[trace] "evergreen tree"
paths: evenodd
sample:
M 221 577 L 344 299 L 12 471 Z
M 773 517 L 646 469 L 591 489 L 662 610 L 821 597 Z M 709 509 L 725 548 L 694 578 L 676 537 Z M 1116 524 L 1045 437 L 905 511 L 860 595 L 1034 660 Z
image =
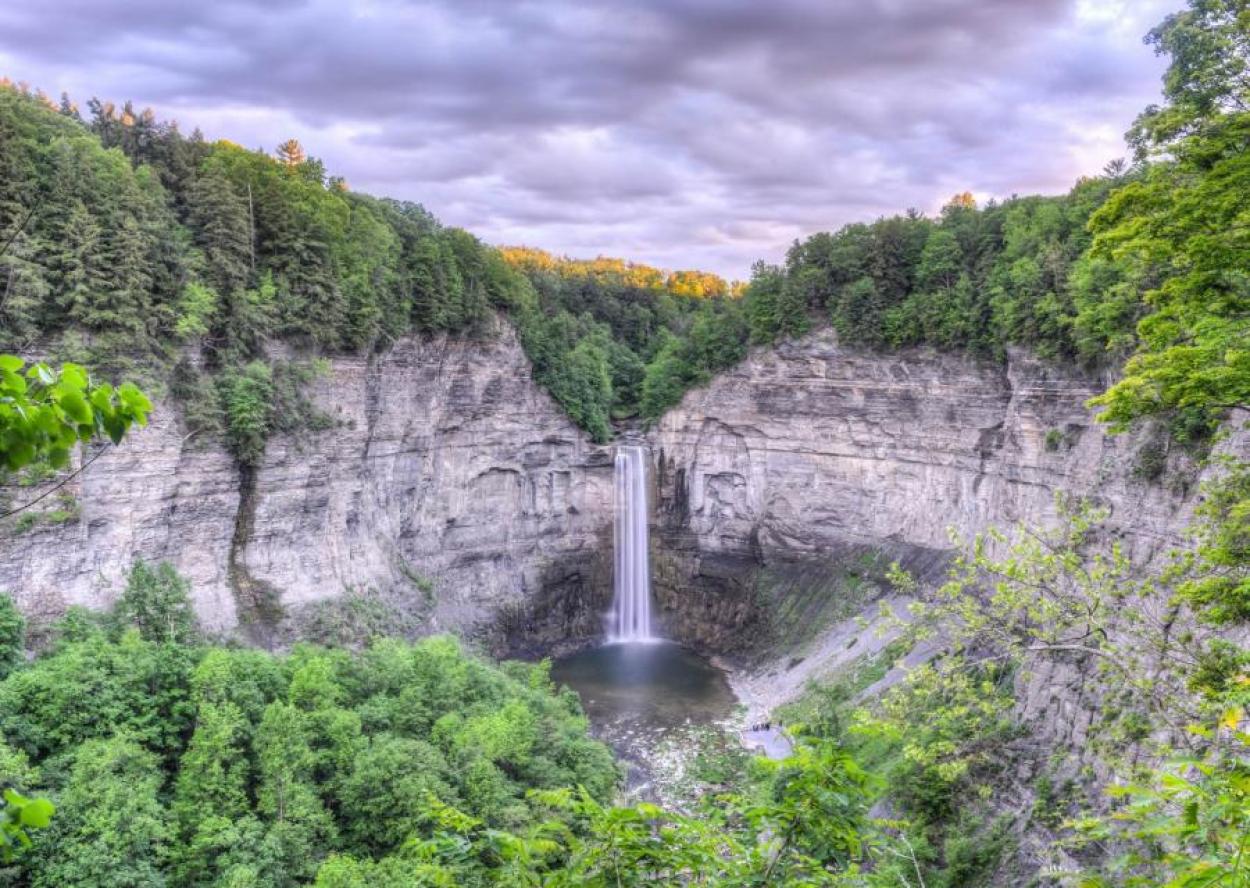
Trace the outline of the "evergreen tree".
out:
M 69 316 L 72 321 L 89 330 L 115 332 L 131 337 L 129 344 L 144 343 L 146 320 L 151 317 L 152 307 L 151 293 L 152 281 L 150 258 L 152 244 L 147 234 L 133 215 L 125 212 L 116 222 L 103 241 L 105 264 L 100 273 L 101 288 L 85 291 L 75 302 Z
M 60 114 L 78 121 L 82 119 L 77 105 L 72 102 L 68 94 L 64 90 L 61 94 L 60 101 L 58 108 Z
M 0 256 L 0 348 L 19 352 L 25 350 L 38 336 L 42 311 L 50 301 L 50 291 L 46 270 L 38 261 L 39 243 L 23 232 L 14 236 L 6 252 Z
M 293 138 L 285 141 L 278 146 L 277 155 L 279 162 L 288 168 L 298 167 L 306 162 L 307 156 L 300 142 Z
M 25 620 L 12 598 L 8 594 L 0 593 L 0 681 L 23 661 L 25 648 Z
M 92 303 L 96 294 L 103 290 L 104 278 L 97 265 L 102 259 L 100 228 L 81 201 L 75 201 L 70 207 L 58 234 L 55 252 L 48 259 L 57 314 L 47 313 L 43 319 L 43 325 L 55 328 L 71 320 L 92 316 Z
M 219 294 L 230 294 L 247 287 L 253 276 L 254 249 L 251 237 L 253 225 L 247 199 L 226 175 L 217 168 L 211 166 L 195 177 L 188 193 L 188 209 L 196 244 L 204 252 L 206 277 Z

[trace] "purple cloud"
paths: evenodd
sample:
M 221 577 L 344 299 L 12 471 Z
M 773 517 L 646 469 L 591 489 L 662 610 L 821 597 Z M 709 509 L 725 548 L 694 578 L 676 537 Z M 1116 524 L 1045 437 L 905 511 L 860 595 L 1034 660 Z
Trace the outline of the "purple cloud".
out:
M 133 100 L 220 138 L 269 147 L 292 135 L 360 190 L 420 200 L 442 218 L 498 243 L 522 242 L 576 255 L 617 254 L 670 267 L 705 267 L 740 278 L 755 258 L 777 259 L 792 238 L 915 206 L 932 211 L 958 190 L 989 196 L 1064 189 L 1122 152 L 1120 136 L 1140 108 L 1157 96 L 1161 66 L 1139 38 L 1179 0 L 739 0 L 549 0 L 462 0 L 438 2 L 299 0 L 186 4 L 49 0 L 0 8 L 0 72 L 55 93 Z

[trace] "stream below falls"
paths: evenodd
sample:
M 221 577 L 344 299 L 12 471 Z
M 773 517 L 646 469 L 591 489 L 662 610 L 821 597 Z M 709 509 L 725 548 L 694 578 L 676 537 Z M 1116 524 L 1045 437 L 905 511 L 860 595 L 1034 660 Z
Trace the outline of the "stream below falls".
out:
M 737 703 L 725 673 L 689 649 L 671 642 L 655 641 L 642 643 L 613 643 L 589 649 L 553 662 L 552 679 L 578 692 L 595 736 L 609 744 L 626 768 L 626 793 L 630 796 L 652 800 L 664 795 L 653 785 L 660 773 L 682 765 L 673 760 L 689 749 L 691 732 L 700 728 L 728 726 Z

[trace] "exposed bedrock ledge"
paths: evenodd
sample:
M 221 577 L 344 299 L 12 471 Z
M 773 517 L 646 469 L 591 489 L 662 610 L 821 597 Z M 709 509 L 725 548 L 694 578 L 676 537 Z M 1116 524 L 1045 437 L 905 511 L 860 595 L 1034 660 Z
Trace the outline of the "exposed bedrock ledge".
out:
M 192 581 L 197 611 L 207 629 L 282 641 L 282 619 L 355 591 L 376 590 L 402 610 L 402 631 L 454 631 L 479 636 L 500 653 L 536 653 L 576 645 L 599 635 L 611 594 L 612 454 L 586 439 L 537 385 L 513 332 L 482 340 L 408 338 L 373 358 L 336 358 L 310 395 L 338 424 L 325 432 L 272 440 L 261 464 L 246 478 L 219 445 L 187 437 L 172 406 L 162 404 L 152 425 L 101 457 L 66 487 L 79 511 L 20 529 L 12 518 L 0 525 L 0 583 L 37 620 L 54 616 L 72 604 L 108 607 L 132 558 L 168 559 Z M 1102 383 L 1014 353 L 1005 367 L 919 350 L 883 356 L 840 347 L 828 331 L 752 355 L 745 363 L 691 394 L 648 435 L 654 462 L 653 585 L 667 632 L 707 651 L 726 652 L 774 646 L 830 617 L 829 604 L 850 603 L 895 558 L 924 575 L 939 576 L 950 550 L 947 527 L 966 534 L 1018 522 L 1043 523 L 1053 517 L 1056 490 L 1091 495 L 1110 510 L 1112 526 L 1134 557 L 1149 557 L 1175 542 L 1190 507 L 1184 496 L 1132 477 L 1139 439 L 1106 437 L 1083 405 Z M 2 490 L 17 502 L 41 490 Z
M 1183 492 L 1136 479 L 1133 470 L 1142 437 L 1105 435 L 1083 404 L 1103 388 L 1103 381 L 1050 365 L 1015 349 L 1004 367 L 922 349 L 883 355 L 840 346 L 832 332 L 826 330 L 774 349 L 756 351 L 741 365 L 688 395 L 651 433 L 656 499 L 656 595 L 680 638 L 728 651 L 741 639 L 735 630 L 766 618 L 751 608 L 776 604 L 755 594 L 760 566 L 793 575 L 794 565 L 827 563 L 843 573 L 856 549 L 899 557 L 923 572 L 937 572 L 951 546 L 949 529 L 967 537 L 993 526 L 1044 525 L 1056 516 L 1055 493 L 1063 491 L 1090 498 L 1110 511 L 1109 526 L 1133 557 L 1147 560 L 1177 542 L 1191 507 Z
M 406 338 L 378 357 L 332 359 L 329 374 L 311 384 L 311 399 L 337 422 L 331 430 L 272 440 L 251 478 L 243 478 L 228 454 L 214 444 L 188 440 L 172 406 L 160 404 L 153 423 L 101 458 L 67 488 L 80 505 L 80 515 L 64 524 L 39 523 L 19 535 L 11 520 L 0 528 L 0 589 L 12 590 L 24 610 L 38 618 L 54 616 L 73 604 L 105 608 L 115 599 L 132 558 L 167 559 L 192 581 L 197 613 L 207 629 L 265 640 L 273 636 L 255 626 L 354 590 L 375 589 L 407 611 L 405 623 L 421 631 L 454 630 L 499 642 L 508 638 L 496 622 L 523 612 L 535 637 L 553 637 L 556 631 L 596 634 L 599 626 L 562 610 L 570 600 L 589 607 L 607 585 L 613 474 L 610 450 L 593 445 L 536 384 L 514 333 L 505 328 L 499 336 L 482 340 Z M 26 492 L 7 491 L 17 501 Z

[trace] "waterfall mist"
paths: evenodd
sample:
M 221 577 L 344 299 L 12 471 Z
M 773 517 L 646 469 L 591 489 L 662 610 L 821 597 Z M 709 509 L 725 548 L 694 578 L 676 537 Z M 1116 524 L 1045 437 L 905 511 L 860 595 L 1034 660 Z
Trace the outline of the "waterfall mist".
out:
M 656 640 L 652 628 L 649 565 L 649 544 L 645 448 L 634 445 L 622 445 L 617 448 L 615 458 L 615 528 L 613 621 L 608 634 L 611 642 L 642 642 Z

